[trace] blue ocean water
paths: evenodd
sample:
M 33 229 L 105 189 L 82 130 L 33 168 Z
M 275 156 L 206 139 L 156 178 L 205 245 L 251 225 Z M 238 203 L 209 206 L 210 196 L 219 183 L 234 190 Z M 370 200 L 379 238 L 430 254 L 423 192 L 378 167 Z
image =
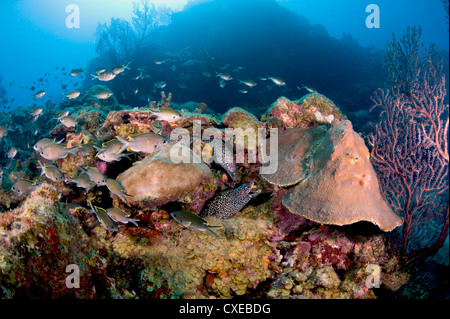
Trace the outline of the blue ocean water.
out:
M 271 1 L 261 0 L 233 1 L 179 1 L 154 1 L 161 7 L 171 8 L 173 12 L 171 25 L 156 30 L 146 37 L 145 44 L 148 48 L 160 45 L 177 50 L 191 46 L 193 50 L 191 60 L 201 62 L 191 68 L 199 72 L 210 68 L 214 73 L 228 64 L 230 71 L 240 66 L 245 67 L 238 76 L 252 78 L 270 75 L 285 78 L 287 84 L 283 91 L 275 92 L 266 98 L 284 94 L 299 95 L 296 86 L 307 85 L 315 87 L 345 107 L 367 109 L 369 101 L 363 98 L 349 107 L 339 92 L 354 89 L 349 87 L 358 82 L 362 85 L 369 85 L 369 93 L 383 78 L 379 66 L 373 61 L 379 59 L 378 50 L 383 51 L 386 41 L 392 40 L 392 33 L 400 36 L 408 25 L 421 25 L 423 30 L 422 40 L 425 44 L 433 42 L 442 50 L 448 50 L 448 35 L 444 9 L 441 1 L 370 1 L 348 0 L 344 2 L 327 1 Z M 65 70 L 86 66 L 97 57 L 95 31 L 98 23 L 109 23 L 112 17 L 123 18 L 131 23 L 132 11 L 132 1 L 58 1 L 54 0 L 22 1 L 5 0 L 0 3 L 0 19 L 3 41 L 0 70 L 2 85 L 7 91 L 7 105 L 11 108 L 33 104 L 31 87 L 48 91 L 44 98 L 57 103 L 63 99 L 61 84 L 67 84 L 67 91 L 87 83 L 90 78 L 71 78 Z M 166 64 L 169 68 L 174 64 L 179 69 L 167 76 L 167 81 L 175 81 L 171 89 L 175 96 L 218 104 L 219 110 L 231 105 L 254 102 L 256 91 L 266 87 L 263 83 L 244 98 L 238 91 L 238 85 L 226 93 L 227 97 L 232 93 L 233 97 L 225 100 L 210 89 L 202 91 L 201 87 L 208 85 L 197 79 L 188 81 L 199 90 L 186 94 L 176 86 L 184 80 L 176 76 L 192 70 L 182 70 L 182 64 L 188 60 Z M 376 4 L 379 9 L 379 28 L 367 28 L 366 20 L 370 13 L 365 11 L 369 4 Z M 70 13 L 65 10 L 72 3 L 79 8 L 79 27 L 70 28 L 65 25 Z M 135 55 L 133 65 L 135 70 L 139 60 Z M 264 97 L 257 98 L 257 103 L 263 103 Z M 129 61 L 117 61 L 120 65 Z
M 174 102 L 180 104 L 190 101 L 203 102 L 215 113 L 223 114 L 232 107 L 239 106 L 260 117 L 277 98 L 284 95 L 293 101 L 312 91 L 317 91 L 335 102 L 353 123 L 355 130 L 363 134 L 372 130 L 368 122 L 378 120 L 367 112 L 373 103 L 371 97 L 376 89 L 387 86 L 388 76 L 384 63 L 387 42 L 402 36 L 408 26 L 420 26 L 422 30 L 421 43 L 426 47 L 433 43 L 443 59 L 448 89 L 449 29 L 444 3 L 439 0 L 426 1 L 412 0 L 347 0 L 343 1 L 323 0 L 159 0 L 149 1 L 156 8 L 147 24 L 140 24 L 133 12 L 134 5 L 143 5 L 146 1 L 118 0 L 0 0 L 0 33 L 2 45 L 0 56 L 0 124 L 12 131 L 24 133 L 21 141 L 16 133 L 0 137 L 0 167 L 5 173 L 28 169 L 21 165 L 33 155 L 32 145 L 50 132 L 40 130 L 38 125 L 23 115 L 23 109 L 43 108 L 43 112 L 57 109 L 60 103 L 77 103 L 66 98 L 69 91 L 77 90 L 84 94 L 94 85 L 103 84 L 111 90 L 118 103 L 129 108 L 148 106 L 149 101 L 159 100 L 161 90 L 172 94 Z M 118 74 L 110 81 L 101 82 L 94 77 L 100 75 L 99 68 L 110 70 L 117 66 L 127 66 L 123 72 Z M 434 258 L 440 264 L 448 265 L 448 236 L 443 248 Z M 19 152 L 12 160 L 7 153 L 15 146 Z M 71 74 L 75 69 L 83 69 L 79 75 Z M 42 97 L 34 96 L 38 91 L 46 91 Z

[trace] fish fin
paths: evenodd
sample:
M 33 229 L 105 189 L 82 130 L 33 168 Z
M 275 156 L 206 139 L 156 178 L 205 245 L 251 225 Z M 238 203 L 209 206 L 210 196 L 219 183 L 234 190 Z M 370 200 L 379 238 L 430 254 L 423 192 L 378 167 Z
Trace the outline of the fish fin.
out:
M 93 205 L 92 204 L 92 203 L 89 199 L 88 202 L 90 206 L 93 213 L 96 214 L 96 211 Z
M 122 144 L 122 145 L 119 151 L 118 152 L 119 154 L 123 152 L 128 146 L 128 141 L 127 141 L 119 136 L 116 136 L 116 137 Z
M 133 224 L 137 227 L 138 227 L 140 226 L 136 223 L 141 220 L 130 218 L 128 219 L 127 220 L 127 221 L 132 223 Z
M 91 74 L 92 78 L 92 80 L 96 79 L 97 77 L 97 75 Z
M 213 229 L 219 229 L 224 227 L 222 226 L 209 226 L 208 224 L 207 230 L 208 230 L 218 236 L 220 235 Z
M 82 173 L 86 173 L 87 171 L 87 169 L 81 166 L 78 167 L 84 172 Z
M 75 156 L 77 156 L 77 153 L 80 147 L 78 146 L 70 149 L 68 149 L 70 154 L 71 154 Z
M 131 153 L 124 153 L 122 157 L 126 157 L 127 159 L 131 161 L 131 158 L 128 156 L 133 154 Z M 128 196 L 133 197 L 131 195 L 125 194 Z
M 40 169 L 42 170 L 41 173 L 41 177 L 44 173 L 44 167 L 41 162 L 42 161 L 38 160 L 38 165 L 39 163 Z

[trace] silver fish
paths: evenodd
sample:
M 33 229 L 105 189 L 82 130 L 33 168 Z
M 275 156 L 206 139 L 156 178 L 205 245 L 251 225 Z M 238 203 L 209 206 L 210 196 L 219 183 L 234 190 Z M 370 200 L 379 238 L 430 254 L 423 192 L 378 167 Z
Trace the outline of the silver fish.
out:
M 80 94 L 81 93 L 77 90 L 74 90 L 66 94 L 66 97 L 69 99 L 76 99 Z
M 92 74 L 90 75 L 94 78 L 92 79 L 97 79 L 101 81 L 108 81 L 113 80 L 116 76 L 116 74 L 114 72 L 110 71 L 106 71 L 96 75 Z
M 132 154 L 130 153 L 119 153 L 121 154 L 115 153 L 111 153 L 103 151 L 103 152 L 98 153 L 96 156 L 97 157 L 103 161 L 106 162 L 111 163 L 109 162 L 119 161 L 124 157 L 125 157 L 129 159 L 131 158 L 128 155 Z
M 200 231 L 204 231 L 208 230 L 216 234 L 218 234 L 213 230 L 219 228 L 223 228 L 223 226 L 213 226 L 208 223 L 210 222 L 208 222 L 199 216 L 193 213 L 185 211 L 176 211 L 170 213 L 171 217 L 172 217 L 179 223 L 184 226 L 188 228 L 192 228 Z
M 74 156 L 77 156 L 78 147 L 67 149 L 64 145 L 58 144 L 50 144 L 43 148 L 39 153 L 42 157 L 48 160 L 55 161 L 59 159 L 65 158 L 68 154 L 70 154 Z
M 252 182 L 233 189 L 228 189 L 221 192 L 213 197 L 212 200 L 207 203 L 200 214 L 201 217 L 210 216 L 214 216 L 221 219 L 227 219 L 232 217 L 238 212 L 254 197 L 258 195 L 262 191 L 258 190 L 253 191 L 254 183 Z
M 76 68 L 78 69 L 73 69 L 70 73 L 70 75 L 75 77 L 81 75 L 84 71 L 84 69 L 80 68 Z
M 90 201 L 89 200 L 89 204 L 91 208 L 91 210 L 97 218 L 100 223 L 107 229 L 113 231 L 118 231 L 118 227 L 114 220 L 111 218 L 103 208 L 95 206 L 94 207 Z
M 33 149 L 38 152 L 40 152 L 47 146 L 51 144 L 60 144 L 64 139 L 59 140 L 61 141 L 55 142 L 55 139 L 44 138 L 40 140 L 35 144 L 34 143 Z
M 108 90 L 101 90 L 97 92 L 94 96 L 99 99 L 108 99 L 111 95 L 112 97 L 113 92 L 112 92 Z
M 221 78 L 221 79 L 225 81 L 229 81 L 233 79 L 231 75 L 223 73 L 217 73 L 216 71 L 216 76 Z
M 284 86 L 286 84 L 282 79 L 275 77 L 271 77 L 267 76 L 267 80 L 268 79 L 272 80 L 272 82 L 279 86 Z
M 76 186 L 80 188 L 84 188 L 86 193 L 92 188 L 97 185 L 96 184 L 96 183 L 91 180 L 88 175 L 87 175 L 83 173 L 76 177 L 72 179 L 69 179 L 68 182 L 76 183 Z
M 131 69 L 127 66 L 131 63 L 131 61 L 129 62 L 125 65 L 121 65 L 117 66 L 112 69 L 112 72 L 117 75 L 118 74 L 119 74 L 125 71 L 125 69 Z
M 14 183 L 11 189 L 14 192 L 19 196 L 26 195 L 28 195 L 36 189 L 37 185 L 35 182 L 22 179 L 20 179 L 15 183 Z
M 158 111 L 150 110 L 150 114 L 153 115 L 151 116 L 156 115 L 158 120 L 163 120 L 168 122 L 172 122 L 176 121 L 181 118 L 181 114 L 177 111 L 174 109 L 170 107 L 160 107 Z
M 81 168 L 97 186 L 105 186 L 106 184 L 107 179 L 106 178 L 97 168 L 93 167 L 89 167 L 86 169 L 82 167 Z
M 13 145 L 9 150 L 7 154 L 7 157 L 11 159 L 13 159 L 16 155 L 18 151 L 17 150 Z
M 252 87 L 256 86 L 257 84 L 257 83 L 251 80 L 245 80 L 243 81 L 239 80 L 239 83 L 243 84 L 251 88 Z
M 117 139 L 115 138 L 107 142 L 102 143 L 102 147 L 100 148 L 96 147 L 97 151 L 100 153 L 104 152 L 113 153 L 119 153 L 120 150 L 123 144 Z
M 62 172 L 55 166 L 51 164 L 43 165 L 39 160 L 38 163 L 42 171 L 40 175 L 45 174 L 46 177 L 53 181 L 57 183 L 64 182 L 65 178 Z
M 68 128 L 75 127 L 78 123 L 74 117 L 70 116 L 65 116 L 59 119 L 59 120 L 62 124 Z
M 0 139 L 4 137 L 8 131 L 8 128 L 4 126 L 0 126 Z
M 157 134 L 151 133 L 145 133 L 130 138 L 130 140 L 123 139 L 119 136 L 115 137 L 123 144 L 119 152 L 120 153 L 128 147 L 134 152 L 152 153 L 158 151 L 164 147 L 168 145 L 168 141 L 162 136 Z
M 159 82 L 154 83 L 154 87 L 161 89 L 165 87 L 166 87 L 167 84 L 165 83 L 167 82 L 161 81 Z
M 138 222 L 139 221 L 138 219 L 130 218 L 128 214 L 119 208 L 115 207 L 111 207 L 106 210 L 109 216 L 116 222 L 118 222 L 126 224 L 130 222 L 131 223 L 138 227 L 137 221 Z
M 120 198 L 127 200 L 128 197 L 132 197 L 131 195 L 127 194 L 125 189 L 121 183 L 114 179 L 108 178 L 107 177 L 106 184 L 106 185 L 110 192 Z

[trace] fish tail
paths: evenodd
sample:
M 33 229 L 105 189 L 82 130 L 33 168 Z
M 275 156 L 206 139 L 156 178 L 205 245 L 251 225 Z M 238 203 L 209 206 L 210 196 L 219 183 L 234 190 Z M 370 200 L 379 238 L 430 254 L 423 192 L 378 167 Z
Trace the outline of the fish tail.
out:
M 69 153 L 73 155 L 73 156 L 77 156 L 77 153 L 80 147 L 79 146 L 69 149 Z
M 91 74 L 92 78 L 92 80 L 96 79 L 97 77 L 97 75 Z
M 137 227 L 138 227 L 140 226 L 136 223 L 141 220 L 130 218 L 127 220 L 132 223 Z
M 131 158 L 128 156 L 132 154 L 130 153 L 125 153 L 127 154 L 123 154 L 123 158 L 124 157 L 131 161 Z M 131 196 L 132 197 L 131 195 L 126 194 L 127 196 Z
M 81 166 L 78 167 L 84 172 L 82 173 L 86 173 L 87 171 L 87 169 Z
M 90 206 L 93 213 L 96 214 L 96 211 L 93 206 L 90 200 L 88 200 L 88 202 Z
M 39 166 L 42 171 L 41 172 L 41 177 L 44 173 L 44 167 L 40 160 L 38 160 L 38 162 Z
M 220 235 L 213 229 L 220 229 L 224 227 L 222 226 L 207 226 L 207 229 L 211 232 L 218 236 Z
M 116 136 L 116 137 L 122 144 L 122 146 L 118 152 L 119 153 L 123 152 L 128 146 L 129 143 L 127 143 L 129 142 L 119 136 Z

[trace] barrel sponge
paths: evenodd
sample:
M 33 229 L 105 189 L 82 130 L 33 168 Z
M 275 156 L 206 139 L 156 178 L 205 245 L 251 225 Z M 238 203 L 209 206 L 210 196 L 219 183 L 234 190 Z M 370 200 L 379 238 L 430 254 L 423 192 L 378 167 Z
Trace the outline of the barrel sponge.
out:
M 135 198 L 133 200 L 158 199 L 165 199 L 171 197 L 180 197 L 196 189 L 205 179 L 210 178 L 212 174 L 208 166 L 195 156 L 189 148 L 185 147 L 180 147 L 176 145 L 165 148 L 157 154 L 146 158 L 137 164 L 120 174 L 117 179 L 125 188 L 127 193 Z M 170 155 L 178 154 L 178 160 Z
M 319 223 L 337 225 L 346 225 L 361 221 L 368 221 L 375 224 L 384 231 L 390 231 L 404 223 L 402 218 L 396 215 L 382 197 L 376 174 L 369 160 L 369 152 L 362 139 L 353 129 L 350 121 L 340 121 L 335 119 L 330 128 L 312 152 L 307 175 L 291 192 L 284 196 L 282 203 L 292 212 Z

